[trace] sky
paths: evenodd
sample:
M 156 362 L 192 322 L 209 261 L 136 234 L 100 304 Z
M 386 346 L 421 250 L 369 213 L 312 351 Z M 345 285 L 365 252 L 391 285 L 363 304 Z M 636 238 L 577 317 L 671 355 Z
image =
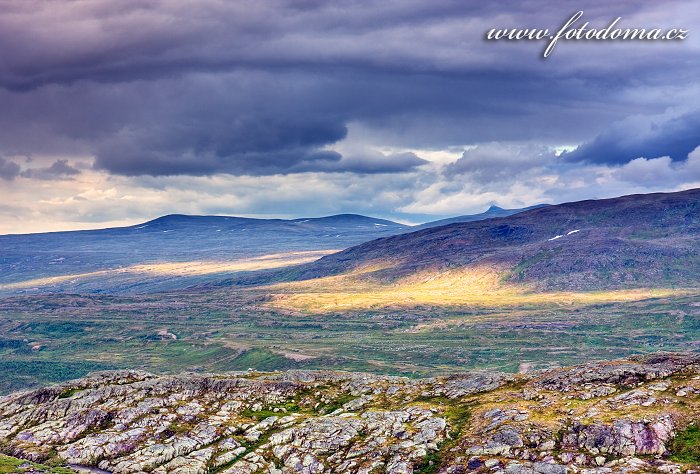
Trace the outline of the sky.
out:
M 0 233 L 19 233 L 129 225 L 170 213 L 235 215 L 261 217 L 308 217 L 354 212 L 409 223 L 483 211 L 491 204 L 512 208 L 539 204 L 700 187 L 700 10 L 693 1 L 583 0 L 577 2 L 449 0 L 235 0 L 119 0 L 5 0 L 0 15 Z M 687 29 L 684 41 L 559 41 L 549 58 L 543 59 L 544 41 L 487 41 L 484 34 L 492 28 L 558 28 L 579 9 L 592 28 L 603 28 L 620 16 L 619 27 Z

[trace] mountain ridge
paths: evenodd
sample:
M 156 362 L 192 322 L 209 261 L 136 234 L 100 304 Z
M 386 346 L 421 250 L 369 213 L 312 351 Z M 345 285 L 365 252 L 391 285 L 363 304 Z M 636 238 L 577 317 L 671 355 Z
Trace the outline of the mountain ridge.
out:
M 99 233 L 105 231 L 137 230 L 148 226 L 157 225 L 190 223 L 209 224 L 237 223 L 241 224 L 288 223 L 303 223 L 310 222 L 317 223 L 351 221 L 358 222 L 377 223 L 417 230 L 424 228 L 440 226 L 452 223 L 474 221 L 506 216 L 536 208 L 549 206 L 551 204 L 539 204 L 523 208 L 505 209 L 493 204 L 485 211 L 481 213 L 455 216 L 436 220 L 414 225 L 404 224 L 387 219 L 353 213 L 344 213 L 315 217 L 279 218 L 261 218 L 227 215 L 205 214 L 188 214 L 176 213 L 166 214 L 138 223 L 120 226 L 73 230 L 65 230 L 25 233 L 18 233 L 0 234 L 0 238 L 29 236 L 53 234 L 82 233 Z
M 317 223 L 350 221 L 359 222 L 374 222 L 391 225 L 403 228 L 410 228 L 411 226 L 386 219 L 350 213 L 344 213 L 318 217 L 302 217 L 289 219 L 275 218 L 257 218 L 223 215 L 206 215 L 173 213 L 164 215 L 145 221 L 129 225 L 89 229 L 50 231 L 44 232 L 22 233 L 1 234 L 0 238 L 13 237 L 21 237 L 54 234 L 83 233 L 100 233 L 106 231 L 124 231 L 137 229 L 155 224 L 188 223 L 214 224 L 227 222 L 238 223 L 262 224 L 267 223 L 292 223 L 313 222 Z
M 419 230 L 427 228 L 435 227 L 457 223 L 477 221 L 500 217 L 505 217 L 538 208 L 549 206 L 551 204 L 539 204 L 522 208 L 506 209 L 493 204 L 487 210 L 481 213 L 469 215 L 462 215 L 428 222 L 415 226 L 415 230 Z
M 377 239 L 320 259 L 297 269 L 296 279 L 309 279 L 346 273 L 380 261 L 385 268 L 369 273 L 372 278 L 390 281 L 427 269 L 439 270 L 478 264 L 510 267 L 512 273 L 503 277 L 513 281 L 524 281 L 544 287 L 567 289 L 603 289 L 609 284 L 616 288 L 648 284 L 658 284 L 683 286 L 684 282 L 694 286 L 700 285 L 700 258 L 697 249 L 700 244 L 700 188 L 673 193 L 639 194 L 601 200 L 588 200 L 536 208 L 509 216 L 464 223 L 455 223 Z
M 408 226 L 386 220 L 348 214 L 304 219 L 262 219 L 221 216 L 193 216 L 173 214 L 130 226 L 95 230 L 0 236 L 0 246 L 3 250 L 0 266 L 0 293 L 47 292 L 149 292 L 182 288 L 211 278 L 215 274 L 228 272 L 220 264 L 232 263 L 237 269 L 251 260 L 289 254 L 295 262 L 300 253 L 336 251 L 380 236 L 403 232 Z M 183 272 L 204 271 L 202 265 L 209 265 L 206 274 L 177 277 Z M 177 269 L 168 270 L 167 265 L 176 264 Z

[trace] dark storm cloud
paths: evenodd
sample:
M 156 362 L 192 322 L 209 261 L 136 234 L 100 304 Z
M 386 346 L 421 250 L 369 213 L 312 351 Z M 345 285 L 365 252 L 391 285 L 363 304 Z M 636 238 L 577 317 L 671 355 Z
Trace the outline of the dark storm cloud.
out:
M 219 172 L 256 175 L 283 173 L 302 165 L 312 168 L 314 163 L 339 161 L 338 153 L 321 150 L 324 145 L 342 140 L 348 134 L 344 122 L 331 115 L 312 115 L 299 110 L 304 104 L 295 104 L 287 109 L 282 103 L 285 99 L 267 96 L 257 99 L 257 93 L 250 93 L 260 103 L 249 104 L 227 98 L 225 92 L 212 92 L 205 98 L 197 83 L 177 101 L 164 104 L 156 110 L 148 120 L 115 133 L 100 141 L 96 149 L 96 168 L 125 175 L 213 174 Z M 241 110 L 250 111 L 241 115 Z M 213 99 L 220 99 L 217 105 Z
M 606 125 L 633 113 L 658 114 L 674 104 L 650 92 L 698 75 L 698 65 L 690 60 L 693 50 L 668 49 L 662 54 L 638 44 L 615 49 L 599 44 L 582 47 L 563 43 L 549 61 L 538 60 L 542 44 L 485 44 L 482 39 L 486 29 L 499 26 L 558 26 L 572 11 L 541 0 L 518 2 L 391 0 L 384 2 L 279 0 L 224 2 L 205 0 L 198 2 L 141 0 L 74 2 L 31 0 L 10 3 L 0 14 L 0 46 L 4 51 L 0 67 L 0 96 L 4 110 L 0 120 L 0 152 L 94 155 L 96 168 L 123 175 L 223 174 L 260 175 L 314 171 L 369 173 L 402 172 L 424 164 L 418 156 L 341 155 L 331 147 L 346 138 L 352 124 L 362 126 L 379 145 L 432 149 L 471 143 L 525 141 L 559 144 L 580 143 L 602 133 Z M 618 15 L 636 15 L 639 21 L 656 22 L 650 2 L 588 0 L 579 5 L 590 21 L 606 22 Z M 664 12 L 680 11 L 680 1 L 665 3 Z
M 114 82 L 139 78 L 150 78 L 194 71 L 217 71 L 251 67 L 307 67 L 331 65 L 397 70 L 421 69 L 425 66 L 386 57 L 377 62 L 371 50 L 383 55 L 384 46 L 376 43 L 367 48 L 373 36 L 390 29 L 396 31 L 395 37 L 400 39 L 402 28 L 410 28 L 452 17 L 478 14 L 483 8 L 471 2 L 444 1 L 431 4 L 413 1 L 372 3 L 368 2 L 260 1 L 219 2 L 207 0 L 193 4 L 184 1 L 64 2 L 60 4 L 39 0 L 13 4 L 0 19 L 0 42 L 14 45 L 12 54 L 8 55 L 2 66 L 2 84 L 8 88 L 29 89 L 48 83 L 73 82 L 87 79 Z
M 613 164 L 621 164 L 640 157 L 649 158 L 668 156 L 675 161 L 685 160 L 688 154 L 700 145 L 700 109 L 685 113 L 669 116 L 633 116 L 614 124 L 607 130 L 590 141 L 580 146 L 572 152 L 564 154 L 564 158 L 570 161 L 580 161 L 592 163 Z
M 515 3 L 450 0 L 427 2 L 423 0 L 354 1 L 244 0 L 233 2 L 203 0 L 194 4 L 188 1 L 127 0 L 118 2 L 55 2 L 48 0 L 28 0 L 10 5 L 0 20 L 0 42 L 15 46 L 2 65 L 2 84 L 9 88 L 28 89 L 47 83 L 78 81 L 88 79 L 113 82 L 162 76 L 193 71 L 218 71 L 250 67 L 259 68 L 336 66 L 395 72 L 471 72 L 474 61 L 450 57 L 481 41 L 486 26 L 538 26 L 555 28 L 572 9 L 552 9 L 550 1 L 536 0 Z M 587 18 L 608 18 L 618 14 L 631 14 L 644 9 L 643 0 L 611 3 L 603 0 L 588 0 L 581 5 L 587 12 Z

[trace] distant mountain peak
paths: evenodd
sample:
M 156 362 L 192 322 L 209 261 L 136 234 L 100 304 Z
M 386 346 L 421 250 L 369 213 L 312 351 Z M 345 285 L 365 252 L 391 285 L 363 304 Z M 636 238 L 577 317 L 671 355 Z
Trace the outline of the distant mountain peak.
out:
M 495 204 L 492 204 L 487 210 L 479 214 L 458 216 L 425 223 L 415 228 L 422 229 L 463 222 L 470 222 L 499 217 L 504 217 L 537 208 L 547 206 L 547 204 L 540 204 L 528 207 L 517 209 L 508 209 L 502 208 Z

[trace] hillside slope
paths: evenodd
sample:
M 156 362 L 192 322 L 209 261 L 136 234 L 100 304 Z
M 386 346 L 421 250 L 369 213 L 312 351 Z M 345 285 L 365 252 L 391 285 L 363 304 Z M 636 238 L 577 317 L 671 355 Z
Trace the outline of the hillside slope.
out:
M 297 263 L 314 259 L 330 250 L 338 250 L 369 240 L 406 231 L 410 227 L 390 221 L 357 215 L 344 214 L 329 217 L 287 220 L 279 219 L 256 219 L 235 217 L 170 215 L 129 227 L 82 231 L 0 236 L 0 294 L 31 292 L 124 292 L 165 290 L 189 285 L 208 279 L 202 276 L 269 267 L 286 262 L 257 262 L 253 260 L 265 256 L 278 260 L 289 254 L 289 261 Z M 211 262 L 227 262 L 228 266 L 211 266 Z M 322 253 L 298 255 L 309 251 Z
M 364 271 L 364 277 L 377 281 L 390 282 L 425 271 L 436 272 L 459 268 L 494 268 L 504 281 L 522 283 L 541 289 L 589 290 L 640 287 L 695 287 L 700 285 L 700 188 L 681 192 L 625 196 L 619 198 L 576 202 L 539 208 L 502 218 L 455 224 L 374 240 L 329 256 L 296 269 L 290 277 L 300 280 Z

